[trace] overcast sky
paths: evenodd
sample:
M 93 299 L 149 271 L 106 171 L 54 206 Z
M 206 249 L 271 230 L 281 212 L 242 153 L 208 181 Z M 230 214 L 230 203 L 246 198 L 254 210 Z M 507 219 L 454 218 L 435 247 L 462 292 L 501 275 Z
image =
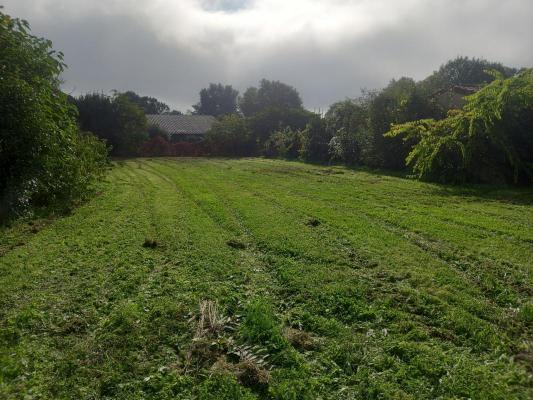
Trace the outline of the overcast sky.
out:
M 64 90 L 76 94 L 92 91 L 133 90 L 144 95 L 154 96 L 183 111 L 198 101 L 198 91 L 212 82 L 229 83 L 241 91 L 263 78 L 283 81 L 296 87 L 302 95 L 305 105 L 311 109 L 325 108 L 336 100 L 358 96 L 361 88 L 382 88 L 391 78 L 405 76 L 422 79 L 449 59 L 461 55 L 480 57 L 517 67 L 533 66 L 533 0 L 0 0 L 8 14 L 29 20 L 34 33 L 52 40 L 56 49 L 63 51 L 69 68 L 64 75 Z

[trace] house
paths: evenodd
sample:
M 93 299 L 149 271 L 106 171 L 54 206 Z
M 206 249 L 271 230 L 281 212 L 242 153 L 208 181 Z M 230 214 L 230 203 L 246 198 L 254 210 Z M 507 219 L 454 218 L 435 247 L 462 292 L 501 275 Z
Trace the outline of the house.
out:
M 445 109 L 461 109 L 466 103 L 465 97 L 473 94 L 477 92 L 481 87 L 481 85 L 473 86 L 474 85 L 467 86 L 453 85 L 448 87 L 444 88 L 433 94 L 433 98 L 435 98 L 440 105 Z
M 149 125 L 154 125 L 167 132 L 170 138 L 171 142 L 190 141 L 200 141 L 204 139 L 206 132 L 210 130 L 212 126 L 216 121 L 215 117 L 204 115 L 185 115 L 153 114 L 146 115 Z

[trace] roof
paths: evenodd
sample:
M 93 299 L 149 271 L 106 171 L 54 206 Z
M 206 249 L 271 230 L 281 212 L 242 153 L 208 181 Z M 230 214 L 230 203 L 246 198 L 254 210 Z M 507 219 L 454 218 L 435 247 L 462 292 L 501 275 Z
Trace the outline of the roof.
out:
M 210 129 L 216 120 L 213 116 L 203 115 L 170 115 L 148 114 L 146 116 L 149 124 L 158 126 L 169 134 L 203 135 Z

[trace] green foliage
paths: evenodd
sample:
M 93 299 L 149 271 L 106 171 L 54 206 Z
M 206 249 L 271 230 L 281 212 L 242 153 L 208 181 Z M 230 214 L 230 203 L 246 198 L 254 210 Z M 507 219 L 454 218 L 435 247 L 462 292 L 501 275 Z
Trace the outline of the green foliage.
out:
M 533 151 L 533 138 L 531 134 L 533 127 L 533 70 L 529 69 L 507 80 L 497 74 L 497 79 L 467 99 L 464 109 L 449 113 L 448 117 L 442 120 L 422 120 L 394 126 L 387 137 L 402 137 L 408 141 L 414 140 L 418 143 L 413 147 L 406 160 L 418 178 L 447 182 L 531 183 L 532 179 Z
M 128 91 L 119 94 L 126 98 L 132 103 L 137 105 L 143 110 L 145 114 L 171 114 L 170 107 L 166 104 L 153 97 L 145 96 L 141 96 L 136 93 L 132 91 Z M 172 113 L 175 114 L 181 114 L 179 111 L 173 110 Z
M 270 81 L 262 78 L 259 88 L 253 87 L 248 88 L 239 100 L 239 107 L 244 116 L 249 117 L 272 108 L 281 109 L 302 109 L 302 100 L 297 90 L 291 86 L 278 81 Z
M 239 385 L 235 377 L 228 374 L 215 374 L 201 385 L 199 389 L 198 398 L 200 400 L 253 400 L 257 398 L 248 390 Z
M 428 77 L 419 83 L 420 89 L 424 92 L 426 96 L 432 100 L 438 114 L 434 116 L 440 118 L 445 117 L 447 112 L 452 109 L 462 108 L 465 103 L 463 95 L 456 93 L 456 89 L 475 90 L 493 81 L 495 76 L 488 71 L 497 71 L 505 77 L 510 77 L 518 72 L 516 69 L 503 66 L 501 63 L 492 62 L 482 59 L 463 57 L 458 57 L 449 61 Z
M 237 115 L 233 114 L 222 117 L 222 119 L 214 124 L 211 129 L 206 135 L 206 145 L 211 155 L 236 156 L 243 156 L 253 154 L 255 148 L 252 136 L 245 119 Z
M 263 154 L 269 157 L 279 157 L 287 159 L 297 159 L 299 155 L 299 151 L 301 146 L 300 141 L 301 134 L 299 130 L 294 130 L 289 127 L 286 127 L 273 133 L 265 144 Z
M 253 134 L 254 140 L 259 148 L 263 148 L 264 144 L 268 141 L 272 134 L 277 131 L 288 127 L 293 130 L 299 130 L 304 129 L 309 122 L 315 115 L 308 111 L 297 108 L 291 108 L 269 107 L 247 118 L 248 123 Z
M 371 135 L 371 147 L 366 163 L 372 166 L 393 169 L 402 169 L 405 164 L 404 160 L 410 150 L 412 143 L 396 137 L 384 136 L 390 129 L 392 124 L 397 124 L 433 116 L 433 108 L 428 98 L 424 96 L 414 80 L 407 78 L 390 81 L 388 86 L 372 98 L 369 105 L 369 124 Z
M 12 213 L 22 212 L 33 206 L 52 206 L 67 207 L 86 196 L 105 166 L 106 154 L 104 145 L 87 134 L 80 134 L 75 123 L 76 110 L 68 103 L 67 98 L 59 89 L 59 77 L 65 66 L 62 61 L 62 54 L 54 51 L 49 40 L 36 37 L 29 33 L 29 24 L 25 21 L 14 19 L 0 12 L 0 67 L 2 74 L 0 81 L 0 194 L 0 219 Z
M 127 95 L 116 93 L 112 96 L 108 96 L 100 93 L 89 93 L 81 96 L 74 101 L 79 111 L 79 115 L 78 119 L 80 127 L 84 130 L 92 132 L 97 136 L 105 141 L 110 148 L 110 154 L 117 156 L 128 156 L 137 155 L 141 145 L 148 137 L 148 130 L 146 117 L 142 109 L 138 106 L 130 101 Z
M 245 310 L 245 317 L 242 324 L 241 333 L 243 339 L 251 343 L 265 346 L 272 351 L 277 352 L 287 347 L 289 343 L 283 338 L 279 322 L 271 306 L 266 299 L 259 298 L 254 300 L 248 304 Z
M 195 114 L 204 115 L 210 115 L 215 117 L 219 117 L 227 115 L 236 114 L 237 112 L 237 105 L 238 91 L 234 89 L 231 85 L 222 85 L 221 83 L 217 84 L 211 83 L 208 88 L 205 88 L 200 91 L 200 102 L 194 105 Z
M 434 90 L 451 87 L 455 85 L 464 86 L 473 86 L 486 85 L 494 80 L 494 75 L 488 71 L 497 71 L 507 78 L 512 76 L 518 72 L 516 69 L 503 66 L 501 63 L 491 62 L 486 60 L 466 57 L 457 57 L 443 65 L 436 71 L 422 82 L 431 86 Z
M 356 101 L 352 100 L 347 100 L 335 103 L 329 109 L 325 116 L 326 122 L 326 128 L 333 137 L 329 145 L 332 159 L 343 162 L 349 165 L 361 162 L 363 153 L 369 147 L 367 142 L 368 132 L 368 102 L 362 98 Z
M 319 162 L 326 162 L 329 158 L 329 144 L 332 138 L 331 133 L 326 128 L 326 124 L 325 120 L 318 116 L 311 119 L 304 130 L 301 133 L 301 141 L 300 156 L 304 161 Z

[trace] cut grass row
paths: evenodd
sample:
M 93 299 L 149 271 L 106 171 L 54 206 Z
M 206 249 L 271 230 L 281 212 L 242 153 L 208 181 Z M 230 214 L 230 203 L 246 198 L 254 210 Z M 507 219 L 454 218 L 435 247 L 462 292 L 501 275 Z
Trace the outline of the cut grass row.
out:
M 120 163 L 111 172 L 102 194 L 73 214 L 51 224 L 34 234 L 22 225 L 5 231 L 0 262 L 0 394 L 12 398 L 277 398 L 281 399 L 424 398 L 528 398 L 533 395 L 531 371 L 532 337 L 533 191 L 487 192 L 485 188 L 455 190 L 372 173 L 269 160 L 172 159 L 166 160 L 134 160 Z M 211 300 L 228 326 L 198 337 L 198 303 Z M 141 246 L 148 238 L 156 248 Z M 268 353 L 264 366 L 258 354 Z

